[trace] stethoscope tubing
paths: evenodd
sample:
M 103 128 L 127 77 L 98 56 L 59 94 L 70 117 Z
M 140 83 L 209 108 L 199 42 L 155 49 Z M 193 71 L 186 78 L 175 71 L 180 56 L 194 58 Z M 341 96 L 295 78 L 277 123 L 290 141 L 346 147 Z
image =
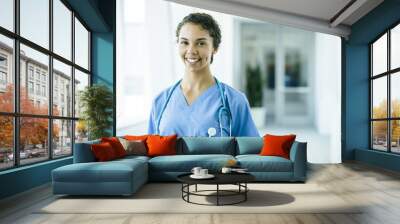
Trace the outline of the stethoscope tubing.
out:
M 229 119 L 229 136 L 232 136 L 231 127 L 232 129 L 232 116 L 230 112 L 230 110 L 228 106 L 228 102 L 226 101 L 224 96 L 224 92 L 221 85 L 219 81 L 214 77 L 215 80 L 219 91 L 223 107 L 219 109 L 218 114 L 219 123 L 220 127 L 220 132 L 221 138 L 223 135 L 222 118 L 222 111 L 225 110 L 227 111 L 227 115 Z M 181 80 L 179 80 L 168 92 L 167 98 L 161 110 L 160 114 L 157 118 L 156 123 L 156 134 L 160 134 L 160 132 L 159 128 L 162 116 L 167 106 L 174 91 L 181 82 Z

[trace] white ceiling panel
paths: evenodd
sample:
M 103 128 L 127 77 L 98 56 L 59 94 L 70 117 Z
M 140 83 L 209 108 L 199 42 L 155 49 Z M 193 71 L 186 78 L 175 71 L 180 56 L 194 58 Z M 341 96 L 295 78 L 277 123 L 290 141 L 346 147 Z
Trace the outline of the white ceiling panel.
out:
M 173 2 L 186 5 L 244 17 L 298 28 L 345 37 L 349 36 L 351 31 L 350 26 L 356 22 L 374 8 L 384 1 L 382 0 L 166 0 Z

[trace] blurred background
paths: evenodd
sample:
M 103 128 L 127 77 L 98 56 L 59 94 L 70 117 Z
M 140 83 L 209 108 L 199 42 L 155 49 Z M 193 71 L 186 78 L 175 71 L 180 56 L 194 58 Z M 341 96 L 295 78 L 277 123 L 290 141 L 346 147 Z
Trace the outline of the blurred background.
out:
M 293 28 L 181 5 L 160 0 L 122 0 L 117 2 L 117 135 L 146 133 L 152 100 L 159 92 L 172 85 L 183 77 L 183 65 L 178 56 L 175 33 L 178 23 L 188 14 L 194 12 L 205 12 L 211 14 L 219 23 L 222 33 L 222 43 L 211 67 L 212 73 L 220 80 L 245 93 L 250 103 L 253 117 L 261 135 L 267 134 L 297 134 L 297 141 L 306 141 L 308 145 L 308 161 L 312 163 L 341 163 L 341 39 L 335 36 Z

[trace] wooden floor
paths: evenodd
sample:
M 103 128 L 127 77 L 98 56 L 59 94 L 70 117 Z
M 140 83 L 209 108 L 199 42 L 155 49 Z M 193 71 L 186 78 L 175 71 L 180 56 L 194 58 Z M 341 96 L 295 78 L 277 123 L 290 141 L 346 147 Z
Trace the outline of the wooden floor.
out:
M 31 191 L 13 197 L 0 202 L 0 223 L 26 223 L 30 224 L 71 223 L 77 223 L 132 224 L 168 224 L 214 224 L 227 223 L 231 224 L 288 223 L 302 223 L 306 224 L 321 223 L 359 223 L 400 224 L 400 174 L 387 171 L 357 163 L 345 163 L 333 165 L 310 165 L 308 182 L 318 184 L 333 192 L 350 203 L 354 201 L 366 204 L 361 213 L 351 214 L 240 214 L 127 214 L 37 214 L 32 211 L 54 199 L 49 185 L 40 187 Z

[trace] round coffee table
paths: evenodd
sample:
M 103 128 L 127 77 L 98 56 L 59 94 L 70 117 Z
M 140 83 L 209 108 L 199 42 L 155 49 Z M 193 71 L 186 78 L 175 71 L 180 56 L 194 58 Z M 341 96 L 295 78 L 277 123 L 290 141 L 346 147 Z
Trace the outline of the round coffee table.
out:
M 217 206 L 238 204 L 247 200 L 247 193 L 249 190 L 246 184 L 255 180 L 255 177 L 253 175 L 246 173 L 230 173 L 226 174 L 218 173 L 213 174 L 215 177 L 211 179 L 194 179 L 190 177 L 191 173 L 186 174 L 178 175 L 177 180 L 182 183 L 181 192 L 182 190 L 182 199 L 187 202 L 190 203 L 202 205 L 217 205 Z M 190 196 L 216 197 L 216 204 L 207 204 L 197 203 L 190 200 Z M 220 203 L 221 197 L 229 197 L 232 196 L 241 196 L 239 200 L 229 203 Z M 198 190 L 196 185 L 216 185 L 216 190 Z M 220 185 L 234 185 L 238 186 L 237 190 L 228 190 L 220 189 Z M 195 191 L 190 191 L 190 186 L 195 185 Z M 215 192 L 215 194 L 206 194 L 204 193 Z

